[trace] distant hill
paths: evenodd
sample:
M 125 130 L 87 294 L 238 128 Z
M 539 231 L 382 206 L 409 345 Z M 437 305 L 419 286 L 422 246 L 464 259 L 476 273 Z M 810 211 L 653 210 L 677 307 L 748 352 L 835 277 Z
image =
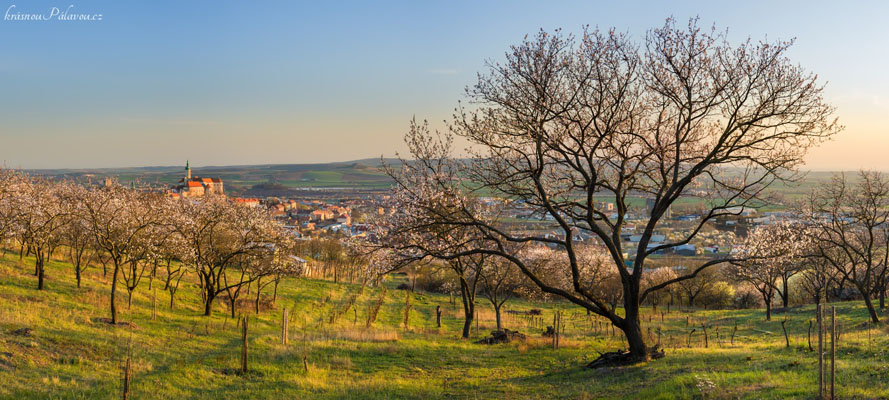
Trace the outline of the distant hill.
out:
M 311 164 L 283 164 L 192 167 L 192 176 L 219 177 L 223 179 L 226 193 L 237 195 L 280 195 L 294 189 L 348 189 L 381 190 L 389 188 L 392 180 L 385 174 L 379 159 L 362 159 L 353 161 Z M 134 182 L 156 186 L 168 186 L 179 180 L 185 173 L 184 166 L 151 166 L 143 167 L 88 169 L 52 169 L 30 170 L 26 172 L 61 179 L 71 179 L 77 181 L 103 182 L 106 177 L 111 177 L 123 184 Z M 396 159 L 387 159 L 385 162 L 395 166 L 400 162 Z
M 298 191 L 314 191 L 351 189 L 360 190 L 386 190 L 393 183 L 383 170 L 380 158 L 369 158 L 342 162 L 303 164 L 242 165 L 193 167 L 191 172 L 196 176 L 220 177 L 224 180 L 226 193 L 244 196 L 282 196 L 293 195 Z M 179 180 L 184 174 L 184 166 L 150 166 L 142 167 L 90 169 L 53 169 L 31 170 L 27 172 L 62 179 L 101 182 L 109 175 L 123 184 L 134 182 L 156 186 L 168 186 Z M 791 185 L 775 184 L 771 189 L 790 199 L 798 199 L 810 192 L 839 172 L 814 171 L 808 173 L 802 181 Z M 398 165 L 401 161 L 397 159 L 384 159 L 388 165 Z M 858 172 L 848 171 L 846 175 L 854 180 Z

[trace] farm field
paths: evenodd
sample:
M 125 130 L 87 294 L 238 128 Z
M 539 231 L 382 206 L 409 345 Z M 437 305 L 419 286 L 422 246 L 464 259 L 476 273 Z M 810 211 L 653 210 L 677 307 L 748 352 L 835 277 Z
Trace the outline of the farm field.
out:
M 160 276 L 150 284 L 157 289 L 157 319 L 152 319 L 152 295 L 147 278 L 134 293 L 131 306 L 127 307 L 125 290 L 118 292 L 124 325 L 114 327 L 98 320 L 107 316 L 109 283 L 100 266 L 88 269 L 81 289 L 76 288 L 72 266 L 55 260 L 47 266 L 47 289 L 37 292 L 32 260 L 7 252 L 0 261 L 0 398 L 84 399 L 121 397 L 126 356 L 131 355 L 131 399 L 176 398 L 392 398 L 415 399 L 452 398 L 572 399 L 619 398 L 813 398 L 817 387 L 817 358 L 807 345 L 808 322 L 814 315 L 813 305 L 775 312 L 773 322 L 764 321 L 763 310 L 672 311 L 645 309 L 643 329 L 660 330 L 667 357 L 636 366 L 592 370 L 584 367 L 599 354 L 623 346 L 605 325 L 566 303 L 534 304 L 518 300 L 505 304 L 512 311 L 542 310 L 541 320 L 533 323 L 522 314 L 507 314 L 506 327 L 529 335 L 526 341 L 491 346 L 473 343 L 493 329 L 493 314 L 483 298 L 478 298 L 481 320 L 471 342 L 459 339 L 462 308 L 446 296 L 397 290 L 405 277 L 391 274 L 380 287 L 360 289 L 358 285 L 305 278 L 282 281 L 275 305 L 257 315 L 250 306 L 240 311 L 249 316 L 249 373 L 236 373 L 240 355 L 240 332 L 224 303 L 217 303 L 213 317 L 203 317 L 195 282 L 183 280 L 172 310 Z M 889 398 L 889 333 L 884 325 L 870 326 L 862 303 L 836 303 L 841 332 L 837 356 L 838 395 L 842 398 Z M 562 311 L 565 330 L 557 350 L 540 333 L 551 323 L 554 309 Z M 282 307 L 291 309 L 290 344 L 281 344 Z M 376 320 L 366 329 L 369 312 L 382 294 L 384 301 Z M 443 328 L 435 328 L 434 306 L 443 307 Z M 786 317 L 791 347 L 786 347 L 780 321 Z M 409 323 L 404 328 L 405 300 L 410 297 Z M 357 294 L 354 307 L 346 309 L 347 299 Z M 702 333 L 702 322 L 708 327 L 707 348 Z M 733 345 L 730 336 L 736 325 Z

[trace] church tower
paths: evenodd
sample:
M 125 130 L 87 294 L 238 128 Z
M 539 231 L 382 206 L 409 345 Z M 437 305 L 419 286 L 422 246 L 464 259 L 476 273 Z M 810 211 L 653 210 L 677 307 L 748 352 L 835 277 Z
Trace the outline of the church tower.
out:
M 188 160 L 187 160 L 185 169 L 186 171 L 186 181 L 191 180 L 191 171 Z

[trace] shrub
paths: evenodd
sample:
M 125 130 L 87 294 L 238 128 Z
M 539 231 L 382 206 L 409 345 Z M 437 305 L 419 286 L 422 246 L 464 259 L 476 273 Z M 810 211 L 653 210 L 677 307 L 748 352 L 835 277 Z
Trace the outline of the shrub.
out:
M 743 309 L 760 307 L 762 304 L 761 296 L 753 287 L 747 284 L 742 284 L 735 288 L 735 295 L 732 304 L 734 308 Z
M 695 301 L 707 308 L 726 308 L 732 305 L 736 293 L 735 288 L 728 283 L 723 281 L 718 281 L 703 291 Z

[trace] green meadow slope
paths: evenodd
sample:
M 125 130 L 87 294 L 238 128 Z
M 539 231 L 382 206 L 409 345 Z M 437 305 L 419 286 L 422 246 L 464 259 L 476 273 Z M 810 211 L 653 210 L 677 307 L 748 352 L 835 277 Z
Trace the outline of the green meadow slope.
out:
M 460 306 L 451 304 L 447 296 L 418 293 L 411 295 L 411 310 L 407 330 L 403 325 L 406 292 L 395 288 L 404 278 L 394 274 L 385 281 L 384 303 L 370 329 L 365 327 L 369 311 L 383 292 L 383 287 L 361 289 L 356 285 L 298 278 L 280 285 L 276 306 L 257 315 L 245 309 L 250 318 L 249 347 L 251 372 L 243 376 L 234 372 L 239 362 L 239 333 L 224 304 L 218 304 L 213 317 L 203 317 L 194 281 L 183 281 L 173 310 L 158 278 L 157 319 L 151 319 L 152 298 L 148 279 L 142 282 L 128 308 L 125 291 L 120 293 L 124 326 L 111 326 L 98 319 L 107 316 L 109 283 L 98 266 L 89 269 L 82 289 L 76 288 L 71 266 L 57 260 L 48 266 L 47 290 L 37 291 L 31 260 L 19 263 L 17 255 L 6 253 L 0 261 L 0 398 L 75 399 L 118 398 L 122 393 L 124 359 L 131 357 L 131 399 L 201 398 L 394 398 L 417 399 L 448 398 L 574 399 L 615 398 L 812 398 L 817 386 L 815 354 L 807 349 L 808 320 L 814 315 L 812 306 L 795 308 L 767 323 L 761 310 L 670 312 L 661 319 L 661 311 L 646 310 L 645 323 L 654 338 L 659 328 L 667 350 L 666 358 L 635 366 L 592 370 L 583 366 L 602 352 L 622 346 L 603 325 L 565 303 L 531 304 L 519 301 L 506 304 L 510 310 L 543 309 L 543 319 L 551 322 L 553 309 L 563 310 L 566 331 L 557 350 L 523 317 L 506 318 L 506 326 L 529 334 L 526 342 L 487 346 L 459 339 Z M 886 326 L 870 327 L 861 303 L 839 303 L 837 307 L 843 333 L 837 354 L 838 394 L 843 398 L 889 398 L 889 358 Z M 280 344 L 281 307 L 293 310 L 289 346 Z M 492 315 L 482 302 L 480 333 L 492 329 Z M 434 327 L 434 305 L 444 307 L 443 328 Z M 791 344 L 786 348 L 780 322 L 786 315 Z M 704 346 L 701 322 L 708 324 L 708 348 Z M 344 313 L 347 299 L 360 292 L 353 307 Z M 733 345 L 730 337 L 733 326 L 738 326 Z M 697 330 L 690 336 L 686 318 Z

